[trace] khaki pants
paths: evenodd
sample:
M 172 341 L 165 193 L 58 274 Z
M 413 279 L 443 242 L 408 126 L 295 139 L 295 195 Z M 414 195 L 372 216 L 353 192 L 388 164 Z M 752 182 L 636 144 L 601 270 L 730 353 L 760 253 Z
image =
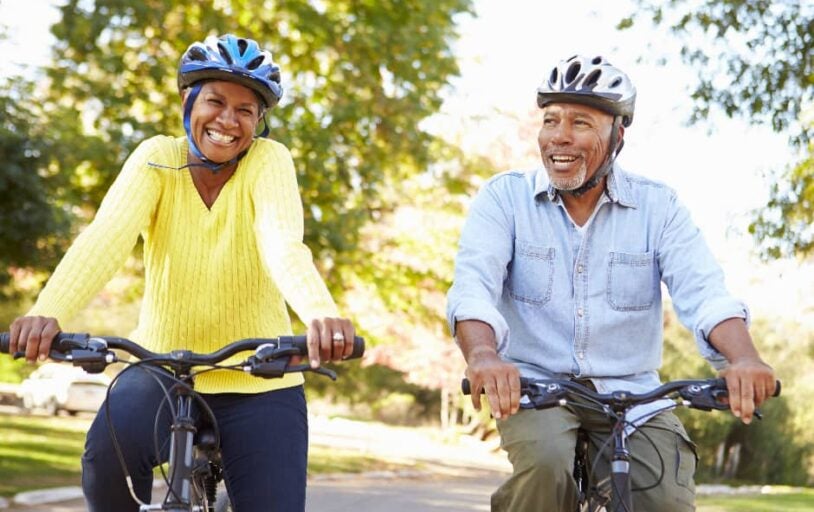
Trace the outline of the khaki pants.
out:
M 492 512 L 572 512 L 576 510 L 577 490 L 573 475 L 573 466 L 577 429 L 581 426 L 589 432 L 591 443 L 591 464 L 598 448 L 605 446 L 594 481 L 608 476 L 611 448 L 604 444 L 610 433 L 610 422 L 604 414 L 579 408 L 556 407 L 544 410 L 523 410 L 505 420 L 499 420 L 497 424 L 501 435 L 501 446 L 507 453 L 513 468 L 513 475 L 492 495 L 491 508 Z M 634 512 L 679 512 L 694 511 L 695 487 L 693 478 L 697 460 L 695 449 L 678 418 L 670 412 L 664 412 L 651 419 L 628 439 L 628 446 L 631 453 L 631 481 L 633 489 L 651 487 L 650 489 L 633 492 Z M 657 484 L 663 462 L 664 468 L 661 482 Z

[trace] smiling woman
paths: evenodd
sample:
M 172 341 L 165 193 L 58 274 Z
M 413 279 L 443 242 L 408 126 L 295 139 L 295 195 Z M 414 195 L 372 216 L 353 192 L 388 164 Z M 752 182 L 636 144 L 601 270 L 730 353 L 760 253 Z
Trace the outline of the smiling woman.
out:
M 342 318 L 303 241 L 303 212 L 292 156 L 284 145 L 255 133 L 264 115 L 282 96 L 280 71 L 269 52 L 250 39 L 227 35 L 193 43 L 181 58 L 177 74 L 186 136 L 156 136 L 142 142 L 130 155 L 91 222 L 69 249 L 29 312 L 11 324 L 10 350 L 25 352 L 28 361 L 45 358 L 61 325 L 88 303 L 125 262 L 140 236 L 144 239 L 145 290 L 138 326 L 129 337 L 148 349 L 158 352 L 185 350 L 202 353 L 213 352 L 232 340 L 293 334 L 287 302 L 308 328 L 308 357 L 313 368 L 325 361 L 341 361 L 352 353 L 355 328 L 349 319 Z M 234 508 L 247 511 L 267 510 L 270 502 L 281 510 L 304 510 L 308 431 L 302 374 L 290 374 L 278 379 L 260 380 L 239 372 L 216 370 L 196 375 L 196 387 L 219 429 L 225 479 Z M 154 435 L 163 440 L 169 437 L 169 424 L 153 425 L 164 396 L 161 387 L 145 372 L 118 381 L 90 428 L 85 447 L 82 482 L 89 510 L 138 510 L 136 499 L 149 503 L 154 467 L 163 461 L 154 458 Z M 109 426 L 116 430 L 132 486 L 110 441 Z
M 265 107 L 260 98 L 251 89 L 236 83 L 224 81 L 208 81 L 201 86 L 200 93 L 192 106 L 189 121 L 189 131 L 190 147 L 196 147 L 203 158 L 191 152 L 189 158 L 192 177 L 197 190 L 207 208 L 211 208 L 224 185 L 236 170 L 238 160 L 246 154 L 253 142 L 256 129 Z M 183 102 L 193 102 L 189 89 L 183 91 Z M 206 162 L 214 162 L 216 167 L 207 167 Z

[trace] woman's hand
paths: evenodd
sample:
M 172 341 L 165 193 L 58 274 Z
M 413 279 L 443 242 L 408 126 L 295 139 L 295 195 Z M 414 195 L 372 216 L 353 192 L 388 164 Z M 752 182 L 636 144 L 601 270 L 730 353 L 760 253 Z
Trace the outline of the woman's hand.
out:
M 307 334 L 308 356 L 312 368 L 318 368 L 324 361 L 340 361 L 352 355 L 355 329 L 350 320 L 343 318 L 327 318 L 313 319 L 310 323 Z
M 54 338 L 61 330 L 57 319 L 52 317 L 32 316 L 17 317 L 9 327 L 10 337 L 9 353 L 24 352 L 26 360 L 32 364 L 38 359 L 42 361 L 47 358 Z

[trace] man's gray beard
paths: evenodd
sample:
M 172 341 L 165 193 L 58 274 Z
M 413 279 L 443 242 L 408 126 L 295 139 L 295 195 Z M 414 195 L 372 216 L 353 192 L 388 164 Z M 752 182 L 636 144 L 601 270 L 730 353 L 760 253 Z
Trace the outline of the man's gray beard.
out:
M 574 175 L 570 177 L 559 177 L 547 169 L 550 180 L 555 189 L 562 191 L 570 191 L 579 188 L 585 181 L 587 177 L 587 165 L 583 162 L 580 167 L 579 171 Z

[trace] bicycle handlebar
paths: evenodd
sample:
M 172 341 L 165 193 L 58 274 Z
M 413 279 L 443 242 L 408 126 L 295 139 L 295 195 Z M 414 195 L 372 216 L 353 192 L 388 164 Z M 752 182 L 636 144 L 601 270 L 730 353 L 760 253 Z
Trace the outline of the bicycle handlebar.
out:
M 677 394 L 688 407 L 703 410 L 728 410 L 730 405 L 720 400 L 728 396 L 726 381 L 722 378 L 694 380 L 679 380 L 668 382 L 648 392 L 637 393 L 621 390 L 606 394 L 598 393 L 577 382 L 565 379 L 537 379 L 521 377 L 521 393 L 529 398 L 528 402 L 521 404 L 522 408 L 543 409 L 563 405 L 569 393 L 583 397 L 600 404 L 606 405 L 616 412 L 624 411 L 635 405 L 651 402 Z M 469 379 L 462 379 L 462 392 L 466 395 L 472 394 Z M 780 396 L 781 383 L 778 379 L 773 397 Z
M 196 366 L 214 366 L 235 354 L 246 351 L 256 352 L 242 363 L 246 365 L 244 369 L 255 375 L 268 378 L 279 377 L 284 373 L 309 370 L 307 365 L 288 367 L 287 363 L 291 356 L 308 356 L 307 336 L 282 336 L 275 338 L 249 338 L 235 341 L 214 352 L 207 354 L 196 353 L 186 350 L 177 350 L 167 353 L 155 353 L 126 338 L 107 336 L 92 336 L 87 333 L 59 333 L 54 339 L 49 355 L 54 360 L 71 362 L 91 373 L 102 372 L 106 366 L 119 360 L 111 349 L 119 349 L 141 359 L 179 369 L 186 369 Z M 356 336 L 353 341 L 353 350 L 348 359 L 359 358 L 364 354 L 364 338 Z M 9 332 L 2 332 L 0 336 L 0 352 L 8 354 L 10 342 Z M 16 353 L 14 357 L 21 357 L 23 353 Z M 320 372 L 329 374 L 333 372 Z

